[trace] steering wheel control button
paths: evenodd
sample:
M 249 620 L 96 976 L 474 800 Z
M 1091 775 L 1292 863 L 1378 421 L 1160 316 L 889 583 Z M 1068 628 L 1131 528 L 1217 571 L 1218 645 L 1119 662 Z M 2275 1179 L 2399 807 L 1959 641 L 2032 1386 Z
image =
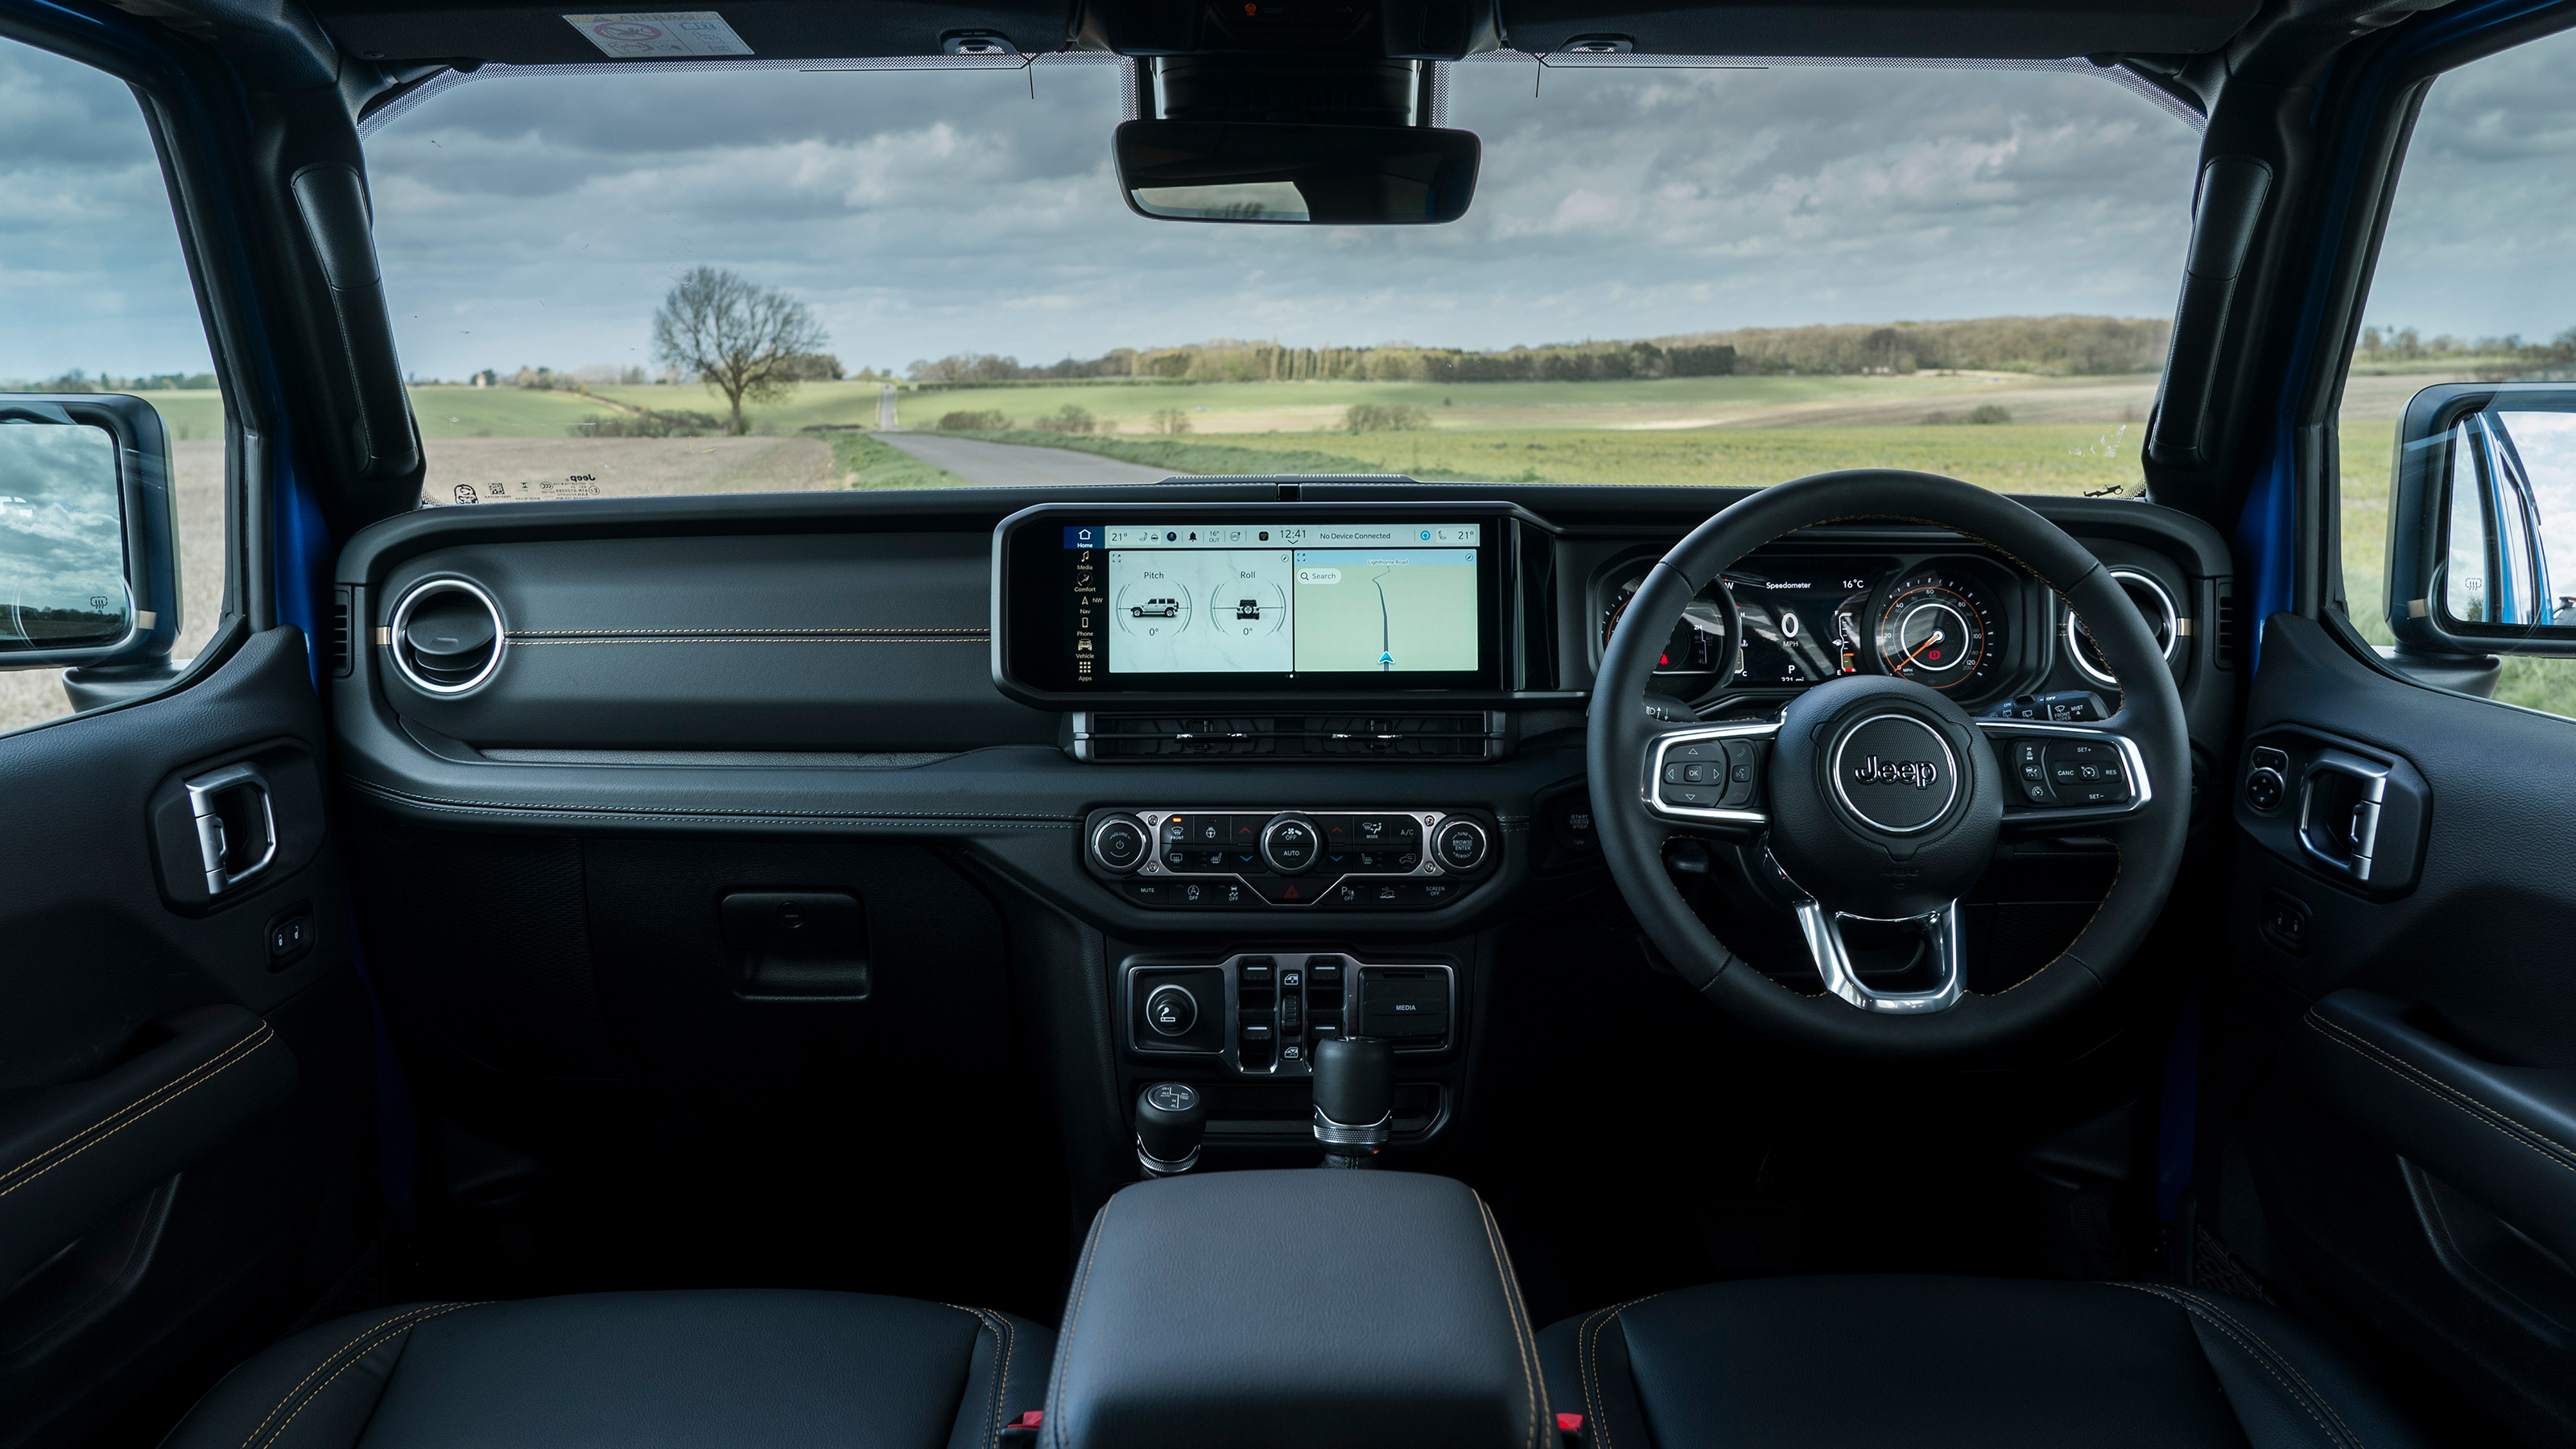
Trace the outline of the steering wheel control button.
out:
M 1835 747 L 1828 767 L 1836 795 L 1855 819 L 1878 831 L 1901 835 L 1927 830 L 1945 817 L 1961 792 L 1960 769 L 1947 739 L 1931 725 L 1910 714 L 1887 713 L 1870 716 L 1847 730 Z
M 1435 857 L 1444 869 L 1454 873 L 1468 873 L 1480 869 L 1489 858 L 1490 842 L 1485 830 L 1473 820 L 1453 818 L 1442 823 L 1435 833 Z
M 1166 1039 L 1186 1036 L 1198 1021 L 1198 1003 L 1188 990 L 1178 985 L 1168 984 L 1154 988 L 1148 995 L 1145 1008 L 1146 1021 L 1152 1031 Z
M 2125 768 L 2117 748 L 2107 741 L 2055 741 L 2048 744 L 2044 755 L 2050 784 L 2060 802 L 2078 805 L 2118 804 L 2127 800 L 2130 794 Z
M 1123 874 L 1142 866 L 1151 845 L 1143 827 L 1131 819 L 1114 817 L 1101 823 L 1093 834 L 1091 844 L 1095 861 L 1105 869 Z
M 1321 851 L 1320 837 L 1313 822 L 1300 815 L 1284 814 L 1272 818 L 1259 834 L 1259 855 L 1274 873 L 1284 876 L 1301 874 L 1316 865 Z

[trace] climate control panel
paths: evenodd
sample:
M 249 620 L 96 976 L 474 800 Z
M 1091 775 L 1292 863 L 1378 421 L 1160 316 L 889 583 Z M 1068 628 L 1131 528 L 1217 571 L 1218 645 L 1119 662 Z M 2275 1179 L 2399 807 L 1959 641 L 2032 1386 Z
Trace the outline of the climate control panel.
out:
M 1419 808 L 1272 808 L 1262 809 L 1119 808 L 1095 812 L 1086 822 L 1085 865 L 1134 904 L 1156 909 L 1238 911 L 1350 910 L 1381 911 L 1429 910 L 1452 904 L 1491 876 L 1500 859 L 1500 837 L 1494 820 L 1477 812 Z

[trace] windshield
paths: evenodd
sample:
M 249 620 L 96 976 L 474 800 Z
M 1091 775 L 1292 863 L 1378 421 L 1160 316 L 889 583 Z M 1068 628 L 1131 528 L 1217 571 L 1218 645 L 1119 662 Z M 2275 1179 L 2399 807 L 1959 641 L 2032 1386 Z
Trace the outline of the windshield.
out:
M 1460 221 L 1428 226 L 1232 226 L 1153 220 L 1128 209 L 1110 159 L 1132 80 L 1114 57 L 991 70 L 486 68 L 373 122 L 368 143 L 379 248 L 430 460 L 426 498 L 441 504 L 626 494 L 1148 481 L 1176 474 L 1405 474 L 1427 480 L 1760 485 L 1845 466 L 1915 467 L 2023 493 L 2130 490 L 2184 253 L 2198 135 L 2177 112 L 2086 67 L 1548 66 L 1509 56 L 1445 67 L 1445 123 L 1483 140 L 1474 204 Z

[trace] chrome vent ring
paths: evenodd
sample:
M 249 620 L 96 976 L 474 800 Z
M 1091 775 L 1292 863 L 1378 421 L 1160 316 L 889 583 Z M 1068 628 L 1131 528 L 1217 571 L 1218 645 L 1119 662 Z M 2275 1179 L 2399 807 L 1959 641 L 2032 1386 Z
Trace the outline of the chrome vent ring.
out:
M 480 689 L 497 673 L 507 648 L 507 629 L 498 604 L 484 588 L 470 580 L 453 576 L 424 580 L 407 589 L 395 606 L 385 642 L 397 671 L 415 689 L 434 696 L 457 697 Z
M 2113 568 L 2109 576 L 2119 584 L 2139 610 L 2151 634 L 2158 640 L 2163 657 L 2170 663 L 2186 626 L 2170 593 L 2153 576 L 2132 568 Z M 2061 632 L 2069 657 L 2081 675 L 2097 684 L 2116 686 L 2117 680 L 2095 657 L 2095 649 L 2079 615 L 2070 608 L 2065 615 Z

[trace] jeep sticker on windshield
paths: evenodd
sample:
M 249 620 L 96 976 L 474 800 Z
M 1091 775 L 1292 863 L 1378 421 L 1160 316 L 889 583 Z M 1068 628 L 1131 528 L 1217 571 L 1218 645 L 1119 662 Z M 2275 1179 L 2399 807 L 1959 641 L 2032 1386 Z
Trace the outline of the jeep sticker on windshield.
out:
M 568 15 L 562 17 L 591 40 L 603 53 L 614 59 L 729 56 L 754 54 L 717 11 Z

